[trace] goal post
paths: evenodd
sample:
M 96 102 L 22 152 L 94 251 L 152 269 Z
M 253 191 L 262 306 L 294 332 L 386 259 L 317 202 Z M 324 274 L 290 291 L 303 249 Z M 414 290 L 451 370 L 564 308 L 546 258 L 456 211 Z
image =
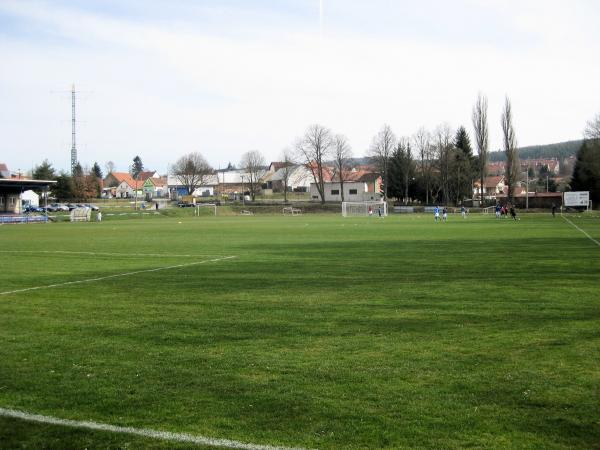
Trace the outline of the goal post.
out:
M 218 215 L 217 214 L 217 205 L 214 203 L 197 203 L 195 206 L 195 216 L 200 216 L 201 214 L 201 210 L 205 209 L 206 210 L 213 213 L 214 216 Z
M 388 214 L 387 202 L 374 201 L 367 201 L 363 202 L 342 202 L 342 217 L 355 216 L 368 216 L 370 215 L 386 217 Z

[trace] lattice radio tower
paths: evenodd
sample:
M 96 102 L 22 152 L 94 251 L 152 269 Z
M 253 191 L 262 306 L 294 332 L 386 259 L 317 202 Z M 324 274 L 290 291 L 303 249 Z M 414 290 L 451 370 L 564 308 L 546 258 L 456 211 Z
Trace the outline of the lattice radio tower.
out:
M 78 161 L 77 157 L 76 138 L 76 93 L 75 86 L 73 83 L 71 92 L 72 104 L 72 136 L 71 159 L 71 175 L 74 175 L 76 165 Z

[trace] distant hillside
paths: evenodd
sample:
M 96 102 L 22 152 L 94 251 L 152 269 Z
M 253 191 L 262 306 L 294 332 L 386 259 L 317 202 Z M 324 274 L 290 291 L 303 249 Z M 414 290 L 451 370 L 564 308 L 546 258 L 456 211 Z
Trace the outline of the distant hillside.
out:
M 538 159 L 553 158 L 562 159 L 576 154 L 582 144 L 583 140 L 570 141 L 545 145 L 530 146 L 519 148 L 519 159 Z M 489 162 L 505 161 L 506 157 L 503 151 L 490 152 Z

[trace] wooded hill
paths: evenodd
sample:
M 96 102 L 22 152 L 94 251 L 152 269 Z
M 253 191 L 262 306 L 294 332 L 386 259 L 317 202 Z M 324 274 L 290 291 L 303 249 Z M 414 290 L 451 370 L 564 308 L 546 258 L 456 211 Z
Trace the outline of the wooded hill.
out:
M 545 145 L 530 146 L 519 148 L 518 152 L 520 160 L 531 159 L 545 159 L 554 158 L 561 159 L 576 155 L 583 142 L 582 140 L 575 140 Z M 490 152 L 489 159 L 490 162 L 505 161 L 507 157 L 503 151 Z

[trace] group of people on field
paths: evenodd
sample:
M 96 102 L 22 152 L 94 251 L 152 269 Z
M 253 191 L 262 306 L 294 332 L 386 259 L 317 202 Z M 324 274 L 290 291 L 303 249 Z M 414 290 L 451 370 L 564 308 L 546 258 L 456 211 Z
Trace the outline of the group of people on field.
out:
M 504 218 L 508 217 L 509 213 L 513 220 L 518 220 L 516 210 L 513 204 L 501 205 L 498 202 L 495 207 L 495 215 L 497 219 Z
M 435 222 L 442 221 L 446 222 L 448 217 L 448 208 L 444 206 L 444 207 L 440 208 L 439 206 L 435 206 L 434 211 L 434 218 Z M 460 211 L 461 211 L 461 215 L 463 219 L 466 219 L 467 215 L 468 215 L 469 211 L 465 206 L 461 206 Z

